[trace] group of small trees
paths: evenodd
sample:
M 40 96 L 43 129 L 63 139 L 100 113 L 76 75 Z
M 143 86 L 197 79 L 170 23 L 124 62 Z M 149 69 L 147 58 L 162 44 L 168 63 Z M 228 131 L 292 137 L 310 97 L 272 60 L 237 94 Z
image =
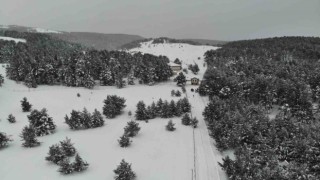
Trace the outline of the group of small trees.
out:
M 2 74 L 0 74 L 0 85 L 1 87 L 4 82 L 4 76 L 3 78 Z
M 20 136 L 24 142 L 23 141 L 22 146 L 32 148 L 30 147 L 35 147 L 40 145 L 40 143 L 36 138 L 36 129 L 31 125 L 27 126 L 26 125 L 23 129 L 21 134 L 20 135 Z
M 175 116 L 180 117 L 183 113 L 187 113 L 191 111 L 191 106 L 187 98 L 180 99 L 176 102 L 172 100 L 169 102 L 165 100 L 164 102 L 161 98 L 156 102 L 158 103 L 153 102 L 150 106 L 146 107 L 145 103 L 143 101 L 139 101 L 137 105 L 137 109 L 135 112 L 135 118 L 138 120 L 144 120 L 153 119 L 157 117 L 166 118 L 170 118 Z
M 66 138 L 66 140 L 62 141 L 60 141 L 60 144 L 57 144 L 50 146 L 49 150 L 48 155 L 45 159 L 54 163 L 60 166 L 59 170 L 58 171 L 64 174 L 70 174 L 76 171 L 76 172 L 80 172 L 85 170 L 88 168 L 89 164 L 82 159 L 73 145 L 70 139 Z M 75 156 L 73 155 L 77 155 L 75 157 L 75 161 L 72 163 L 70 163 L 69 157 Z
M 195 63 L 194 65 L 190 64 L 188 67 L 188 69 L 192 71 L 193 73 L 193 74 L 197 75 L 199 71 L 199 68 L 197 64 Z
M 198 126 L 198 121 L 196 117 L 192 118 L 190 116 L 187 112 L 182 118 L 181 120 L 182 124 L 187 126 L 191 125 L 194 129 L 195 128 Z
M 29 124 L 33 127 L 34 127 L 36 135 L 38 136 L 42 136 L 54 133 L 56 126 L 53 121 L 52 117 L 49 117 L 49 116 L 46 109 L 44 108 L 40 111 L 36 110 L 31 111 L 30 115 L 27 116 L 29 120 Z
M 104 101 L 103 113 L 106 117 L 111 119 L 112 118 L 117 117 L 115 116 L 120 115 L 122 110 L 126 107 L 125 103 L 126 101 L 125 99 L 115 95 L 108 95 L 106 99 Z
M 139 123 L 136 122 L 132 120 L 128 122 L 126 127 L 124 128 L 124 132 L 123 137 L 122 135 L 118 141 L 121 147 L 128 147 L 131 143 L 132 141 L 129 139 L 137 135 L 140 130 Z
M 11 114 L 10 113 L 7 119 L 10 123 L 15 123 L 16 122 L 16 118 Z
M 70 118 L 66 115 L 65 118 L 65 123 L 69 125 L 70 129 L 78 130 L 79 129 L 84 129 L 95 128 L 100 127 L 104 125 L 104 121 L 102 115 L 96 108 L 92 114 L 85 108 L 84 108 L 82 112 L 74 110 L 72 110 Z
M 171 96 L 181 97 L 179 96 L 181 96 L 181 92 L 178 90 L 174 91 L 173 89 L 171 92 Z
M 24 97 L 21 101 L 21 105 L 23 113 L 24 112 L 30 112 L 32 107 L 32 106 L 28 101 L 26 97 Z
M 1 149 L 7 146 L 10 141 L 12 141 L 12 140 L 9 136 L 2 132 L 0 132 L 0 149 Z
M 169 120 L 167 126 L 166 124 L 166 129 L 169 131 L 173 131 L 177 128 L 174 127 L 175 124 L 171 121 L 173 120 Z
M 131 164 L 127 163 L 123 158 L 122 161 L 121 161 L 119 166 L 114 170 L 114 173 L 117 175 L 113 178 L 116 180 L 134 180 L 136 178 L 136 174 L 132 171 L 131 166 Z
M 180 86 L 185 86 L 186 82 L 186 77 L 181 71 L 178 75 L 177 77 L 176 75 L 176 79 L 175 77 L 174 82 L 177 82 L 177 85 Z

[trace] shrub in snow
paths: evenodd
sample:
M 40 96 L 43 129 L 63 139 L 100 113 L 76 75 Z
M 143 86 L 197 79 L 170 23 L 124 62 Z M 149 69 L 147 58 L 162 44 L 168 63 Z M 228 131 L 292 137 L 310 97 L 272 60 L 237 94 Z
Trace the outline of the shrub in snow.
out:
M 59 164 L 60 162 L 61 161 L 67 158 L 67 157 L 61 146 L 56 144 L 57 145 L 53 145 L 49 147 L 49 150 L 48 155 L 45 159 L 48 161 L 50 161 L 56 164 Z
M 27 147 L 32 147 L 39 146 L 40 144 L 40 143 L 36 138 L 36 131 L 34 127 L 30 125 L 29 126 L 25 126 L 23 129 L 21 134 L 20 135 L 20 136 L 24 142 L 23 141 L 22 146 Z
M 21 101 L 22 111 L 25 112 L 30 112 L 32 106 L 28 101 L 26 97 L 24 97 Z
M 182 65 L 181 64 L 181 62 L 177 57 L 174 61 L 174 63 Z
M 191 104 L 190 104 L 188 99 L 186 97 L 180 100 L 181 102 L 180 101 L 182 110 L 183 113 L 187 113 L 191 112 Z
M 193 74 L 197 75 L 195 74 L 198 74 L 199 70 L 199 68 L 197 64 L 196 63 L 193 65 L 190 64 L 188 67 L 188 69 L 192 71 L 193 73 Z
M 79 172 L 86 170 L 88 168 L 89 164 L 82 159 L 79 154 L 76 154 L 75 161 L 76 162 L 72 163 L 72 167 L 74 171 Z
M 53 122 L 53 120 L 47 113 L 47 111 L 44 107 L 41 111 L 35 110 L 34 110 L 27 116 L 29 120 L 30 125 L 34 127 L 36 131 L 36 135 L 39 136 L 47 135 L 50 134 L 54 133 L 56 126 Z
M 186 93 L 186 89 L 183 85 L 181 88 L 183 93 Z
M 135 112 L 135 116 L 136 120 L 147 120 L 148 118 L 148 114 L 147 110 L 145 106 L 145 103 L 143 101 L 139 101 L 136 107 L 137 107 L 137 110 Z
M 132 112 L 130 110 L 128 113 L 128 116 L 132 116 Z
M 137 135 L 140 130 L 139 124 L 134 121 L 130 121 L 126 124 L 128 125 L 124 128 L 124 135 L 125 135 L 129 137 L 133 137 Z
M 100 127 L 104 125 L 104 121 L 101 113 L 100 113 L 96 108 L 92 114 L 91 118 L 91 122 L 90 125 L 91 123 L 91 128 L 93 128 Z
M 83 120 L 81 114 L 81 112 L 73 110 L 72 110 L 70 118 L 66 115 L 65 118 L 65 123 L 69 125 L 70 129 L 79 129 L 83 127 Z
M 116 174 L 114 178 L 116 180 L 134 180 L 136 176 L 134 172 L 133 172 L 131 168 L 131 164 L 127 163 L 124 159 L 120 162 L 120 164 L 114 171 L 115 175 Z
M 5 134 L 6 133 L 0 132 L 0 149 L 7 146 L 10 141 L 12 141 L 12 139 L 8 138 L 10 137 Z
M 191 120 L 190 124 L 191 124 L 193 128 L 197 128 L 198 124 L 198 121 L 196 117 L 195 117 Z
M 181 71 L 178 76 L 174 79 L 174 82 L 177 82 L 177 85 L 180 86 L 184 86 L 186 83 L 186 77 L 185 76 Z
M 191 119 L 189 114 L 187 113 L 182 117 L 181 121 L 183 125 L 190 125 L 191 123 Z
M 81 96 L 80 93 L 77 93 L 77 97 L 80 97 Z
M 178 89 L 175 93 L 176 98 L 177 97 L 180 97 L 181 95 L 181 93 Z
M 70 139 L 66 137 L 66 139 L 62 141 L 60 141 L 60 145 L 62 150 L 66 156 L 71 157 L 69 156 L 74 156 L 76 152 L 76 150 L 72 143 L 71 144 L 71 139 Z
M 125 103 L 126 101 L 125 99 L 115 95 L 108 95 L 106 99 L 104 101 L 103 114 L 108 118 L 113 118 L 118 115 L 120 115 L 122 110 L 126 107 Z
M 169 120 L 167 126 L 166 124 L 166 129 L 169 131 L 173 131 L 177 128 L 174 127 L 175 124 L 171 121 L 173 120 Z
M 171 92 L 171 96 L 175 96 L 175 91 L 173 89 Z
M 10 123 L 15 123 L 16 121 L 15 117 L 11 114 L 10 114 L 7 119 Z
M 120 146 L 121 147 L 128 147 L 131 143 L 132 142 L 129 137 L 125 134 L 123 136 L 122 135 L 118 141 Z
M 84 108 L 83 112 L 72 110 L 70 118 L 66 115 L 65 118 L 65 123 L 69 125 L 70 128 L 76 130 L 80 129 L 84 129 L 100 127 L 104 125 L 104 121 L 102 115 L 96 108 L 92 114 L 88 112 L 86 108 Z
M 0 74 L 0 85 L 1 87 L 4 82 L 4 76 L 3 78 L 2 74 Z
M 74 169 L 73 170 L 73 166 L 70 162 L 68 158 L 64 158 L 66 159 L 62 159 L 59 164 L 60 168 L 57 170 L 63 174 L 69 174 L 73 173 Z

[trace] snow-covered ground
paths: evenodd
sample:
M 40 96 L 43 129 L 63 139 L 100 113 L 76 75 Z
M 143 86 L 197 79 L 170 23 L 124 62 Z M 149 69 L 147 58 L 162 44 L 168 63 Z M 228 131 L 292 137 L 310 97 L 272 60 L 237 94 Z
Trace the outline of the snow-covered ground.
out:
M 24 39 L 15 38 L 9 37 L 0 36 L 0 40 L 11 41 L 13 41 L 17 43 L 19 42 L 26 43 L 26 40 Z
M 139 122 L 141 129 L 138 135 L 132 139 L 132 145 L 127 148 L 121 148 L 116 140 L 123 134 L 123 128 L 133 117 L 128 116 L 128 110 L 134 113 L 137 102 L 141 100 L 148 104 L 161 98 L 164 100 L 179 99 L 171 96 L 171 91 L 180 89 L 172 81 L 151 86 L 137 84 L 121 89 L 114 87 L 102 87 L 98 86 L 91 90 L 83 88 L 76 88 L 60 86 L 40 86 L 35 89 L 29 89 L 20 83 L 5 79 L 5 83 L 0 88 L 0 130 L 12 136 L 14 140 L 8 147 L 0 150 L 0 180 L 27 179 L 39 180 L 46 179 L 50 180 L 63 179 L 90 179 L 94 180 L 113 179 L 114 175 L 113 171 L 123 158 L 132 164 L 132 169 L 136 172 L 138 180 L 185 180 L 189 179 L 206 180 L 212 180 L 227 179 L 217 163 L 221 158 L 221 154 L 215 149 L 201 114 L 208 100 L 189 91 L 196 86 L 187 85 L 187 95 L 192 105 L 192 115 L 197 117 L 199 121 L 199 127 L 194 130 L 190 127 L 182 125 L 180 118 L 172 118 L 177 130 L 173 132 L 166 131 L 165 126 L 169 119 L 163 119 L 159 118 L 151 120 L 147 123 Z M 122 115 L 112 119 L 106 119 L 106 125 L 100 128 L 76 131 L 70 130 L 64 122 L 64 116 L 70 113 L 72 109 L 81 110 L 85 107 L 90 111 L 97 109 L 102 112 L 103 102 L 107 95 L 114 95 L 125 97 L 127 106 Z M 19 135 L 23 127 L 28 124 L 27 113 L 21 112 L 20 100 L 26 96 L 35 109 L 47 108 L 50 116 L 52 116 L 57 126 L 57 130 L 55 134 L 37 138 L 42 142 L 41 146 L 33 148 L 22 148 Z M 64 139 L 69 136 L 80 154 L 90 165 L 87 171 L 65 176 L 57 172 L 58 166 L 44 160 L 50 146 Z M 196 61 L 203 64 L 203 53 L 213 47 L 207 46 L 194 46 L 183 44 L 160 44 L 154 46 L 146 47 L 138 50 L 158 55 L 166 55 L 172 60 L 178 58 L 186 62 Z M 11 112 L 18 121 L 14 124 L 10 124 L 6 119 Z M 5 74 L 4 66 L 0 65 L 0 74 Z M 203 74 L 206 69 L 202 68 L 200 73 Z M 192 178 L 192 172 L 196 172 L 194 178 Z M 82 97 L 76 97 L 78 92 Z
M 33 28 L 33 30 L 39 33 L 61 33 L 61 32 L 53 30 L 46 29 L 40 28 Z

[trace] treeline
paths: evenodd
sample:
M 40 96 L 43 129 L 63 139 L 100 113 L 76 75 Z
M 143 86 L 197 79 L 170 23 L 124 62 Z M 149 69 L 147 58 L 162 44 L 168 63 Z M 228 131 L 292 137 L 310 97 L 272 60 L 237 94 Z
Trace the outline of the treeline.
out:
M 226 171 L 230 179 L 320 179 L 319 166 L 320 161 L 319 130 L 319 107 L 314 106 L 319 103 L 320 93 L 320 38 L 292 37 L 284 37 L 282 38 L 275 38 L 245 41 L 232 42 L 215 51 L 208 51 L 205 55 L 209 66 L 199 89 L 200 95 L 209 95 L 211 100 L 203 113 L 212 137 L 216 140 L 218 148 L 222 151 L 234 148 L 236 159 L 225 158 L 221 165 Z M 268 117 L 269 110 L 275 106 L 281 108 L 274 120 Z
M 3 34 L 7 36 L 27 39 L 27 43 L 21 43 L 13 44 L 9 41 L 10 47 L 7 51 L 8 47 L 0 49 L 1 53 L 3 51 L 0 62 L 8 62 L 7 73 L 8 78 L 17 81 L 24 81 L 28 87 L 37 87 L 37 85 L 48 84 L 48 85 L 61 84 L 68 86 L 83 87 L 92 88 L 95 84 L 98 79 L 101 85 L 115 85 L 120 88 L 124 87 L 127 84 L 133 85 L 135 77 L 142 83 L 152 85 L 157 82 L 166 81 L 173 75 L 172 71 L 168 64 L 169 60 L 166 56 L 155 56 L 148 54 L 144 54 L 138 53 L 133 55 L 129 53 L 121 51 L 99 51 L 85 48 L 58 40 L 54 39 L 47 35 L 32 33 L 19 33 L 10 31 Z M 123 80 L 127 78 L 128 83 Z

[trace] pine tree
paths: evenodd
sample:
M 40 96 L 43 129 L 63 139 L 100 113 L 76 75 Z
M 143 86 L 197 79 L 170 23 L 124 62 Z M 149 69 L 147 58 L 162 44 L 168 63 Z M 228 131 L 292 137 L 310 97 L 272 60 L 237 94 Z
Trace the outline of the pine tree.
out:
M 101 71 L 99 79 L 100 79 L 100 85 L 109 86 L 111 86 L 115 84 L 115 81 L 112 75 L 112 73 L 111 69 L 106 67 L 107 68 L 105 68 Z
M 74 129 L 75 130 L 80 129 L 84 126 L 82 125 L 83 121 L 83 117 L 81 116 L 81 112 L 73 110 L 72 110 L 70 118 L 66 115 L 65 118 L 65 123 L 69 125 L 70 129 Z
M 162 112 L 163 100 L 160 98 L 157 102 L 156 106 L 157 114 L 157 115 L 161 117 Z
M 124 79 L 123 81 L 123 76 L 122 72 L 117 72 L 115 75 L 115 83 L 117 87 L 117 88 L 121 89 L 121 88 L 125 87 L 125 84 L 126 86 Z
M 186 93 L 186 89 L 183 85 L 181 88 L 183 93 Z
M 96 109 L 95 109 L 91 117 L 91 127 L 93 128 L 100 127 L 104 125 L 104 121 L 102 116 L 100 112 Z
M 166 124 L 166 129 L 169 131 L 173 131 L 177 128 L 174 127 L 175 124 L 171 121 L 173 120 L 169 120 L 167 126 Z
M 173 89 L 171 92 L 171 96 L 175 96 L 175 91 Z
M 191 112 L 191 104 L 190 104 L 188 99 L 186 97 L 182 99 L 181 102 L 182 111 L 183 113 L 187 113 Z
M 174 101 L 172 100 L 171 99 L 169 106 L 169 117 L 173 117 L 176 113 L 176 105 Z
M 41 136 L 50 134 L 54 133 L 56 126 L 53 122 L 52 118 L 47 114 L 47 111 L 44 107 L 41 111 L 35 110 L 34 110 L 27 116 L 29 120 L 30 125 L 31 125 L 35 128 L 37 137 L 38 136 Z
M 197 128 L 198 124 L 198 121 L 196 117 L 195 117 L 191 120 L 190 124 L 191 124 L 193 128 Z
M 130 136 L 129 138 L 125 133 L 123 136 L 122 135 L 118 141 L 120 145 L 120 147 L 126 147 L 130 146 L 130 145 L 132 141 L 130 140 Z
M 176 84 L 179 86 L 184 86 L 186 83 L 186 77 L 185 76 L 181 71 L 178 76 L 173 80 L 178 83 Z
M 66 159 L 62 159 L 59 163 L 60 168 L 57 170 L 63 174 L 69 174 L 73 173 L 74 169 L 73 168 L 73 164 L 71 164 L 68 158 L 64 158 Z
M 86 108 L 84 108 L 81 114 L 82 120 L 81 125 L 84 126 L 82 127 L 86 129 L 91 128 L 92 124 L 91 119 L 91 112 L 90 114 Z
M 26 97 L 25 96 L 21 102 L 21 104 L 23 112 L 29 112 L 31 109 L 32 105 L 28 102 Z
M 49 147 L 49 150 L 48 155 L 45 159 L 48 161 L 50 161 L 56 164 L 59 164 L 61 160 L 67 159 L 67 157 L 64 152 L 62 148 L 58 145 L 53 145 Z
M 177 97 L 180 97 L 181 95 L 181 93 L 178 89 L 175 93 L 176 98 Z
M 165 100 L 162 106 L 161 112 L 162 112 L 160 116 L 162 118 L 168 118 L 172 117 L 171 114 L 169 104 L 167 100 Z
M 2 74 L 0 74 L 0 85 L 1 87 L 4 82 L 4 76 L 3 78 Z
M 134 81 L 134 68 L 131 68 L 131 69 L 128 75 L 128 85 L 134 85 L 135 84 Z
M 131 164 L 128 163 L 123 159 L 120 164 L 117 168 L 117 169 L 114 170 L 115 175 L 116 173 L 115 180 L 134 180 L 136 176 L 134 172 L 133 172 L 131 168 Z
M 147 120 L 149 118 L 148 115 L 147 108 L 146 110 L 145 103 L 143 101 L 139 101 L 137 105 L 137 110 L 135 112 L 135 116 L 136 120 Z
M 92 89 L 94 87 L 95 83 L 94 79 L 93 78 L 90 74 L 86 74 L 84 77 L 83 82 L 83 86 L 89 89 Z
M 152 119 L 156 118 L 157 116 L 157 108 L 155 102 L 152 102 L 151 106 L 147 106 L 149 107 L 151 107 L 147 109 L 149 118 Z
M 89 165 L 87 162 L 83 161 L 83 160 L 80 156 L 79 154 L 76 154 L 75 158 L 75 162 L 73 164 L 72 162 L 72 167 L 74 171 L 79 172 L 83 171 L 87 169 Z
M 181 121 L 182 119 L 182 124 L 185 125 L 190 125 L 191 123 L 191 119 L 189 114 L 187 113 L 182 117 Z
M 122 108 L 123 110 L 126 106 L 125 104 L 126 100 L 125 99 L 115 95 L 109 95 L 108 94 L 107 99 L 104 100 L 103 114 L 108 118 L 114 118 L 116 116 L 121 114 Z
M 15 123 L 16 121 L 15 117 L 11 114 L 10 113 L 7 119 L 10 123 Z
M 174 114 L 174 115 L 179 117 L 183 114 L 182 109 L 182 107 L 181 100 L 178 100 L 176 104 L 176 110 Z
M 124 135 L 125 135 L 129 137 L 133 137 L 137 135 L 140 130 L 139 124 L 134 121 L 130 121 L 126 124 L 128 125 L 124 128 Z
M 0 132 L 0 149 L 7 146 L 10 141 L 12 141 L 12 139 L 8 138 L 10 137 L 5 134 L 6 133 Z
M 62 141 L 60 141 L 60 144 L 61 148 L 65 155 L 69 157 L 75 155 L 76 151 L 76 150 L 72 143 L 71 142 L 71 138 L 70 140 L 67 136 L 66 139 Z
M 24 127 L 20 136 L 24 142 L 23 144 L 22 142 L 22 146 L 27 147 L 32 147 L 39 146 L 40 144 L 40 143 L 36 138 L 36 131 L 34 127 L 30 125 Z
M 36 88 L 37 86 L 36 80 L 34 75 L 30 72 L 31 73 L 27 74 L 24 80 L 25 85 L 29 88 Z

